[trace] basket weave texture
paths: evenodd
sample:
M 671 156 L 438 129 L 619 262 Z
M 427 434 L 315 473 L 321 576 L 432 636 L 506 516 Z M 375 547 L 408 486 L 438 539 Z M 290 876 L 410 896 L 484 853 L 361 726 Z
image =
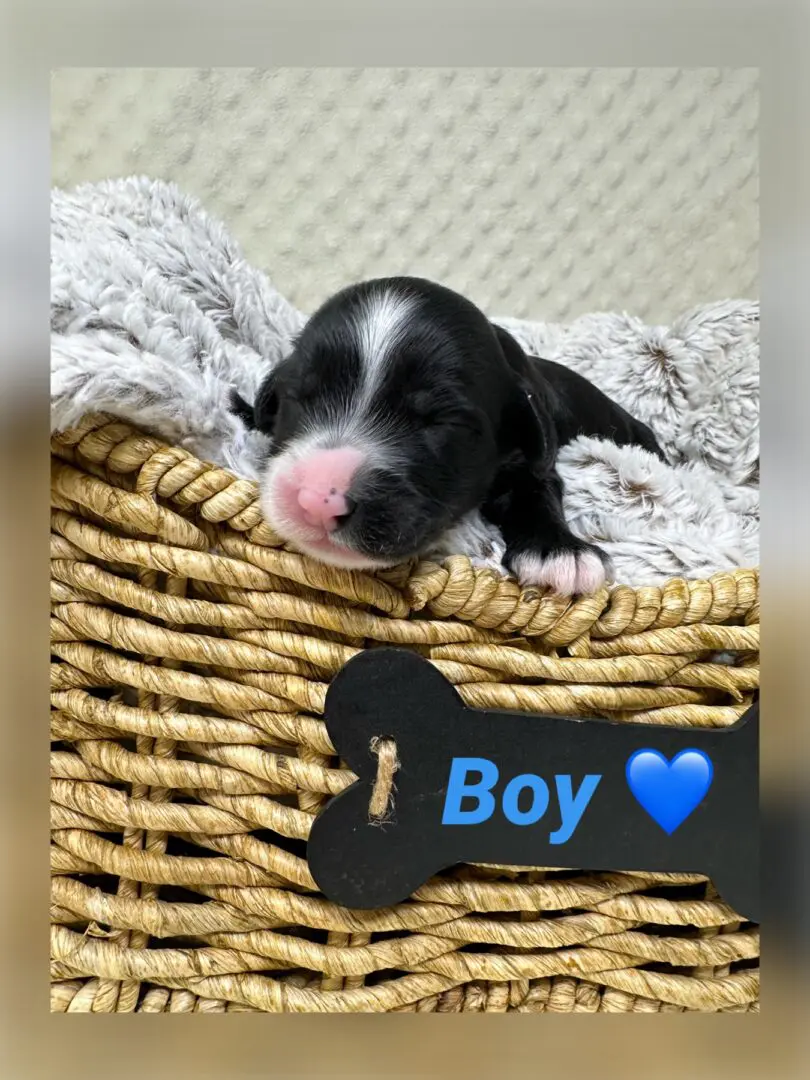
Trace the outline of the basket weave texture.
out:
M 671 580 L 663 589 L 618 587 L 572 601 L 521 588 L 462 557 L 374 576 L 328 568 L 283 548 L 260 515 L 255 485 L 109 417 L 93 416 L 52 443 L 52 1010 L 66 1012 L 504 1012 L 605 1012 L 758 1011 L 759 937 L 698 874 L 613 873 L 464 865 L 432 879 L 403 905 L 371 912 L 345 910 L 320 896 L 306 863 L 306 837 L 317 809 L 355 779 L 336 757 L 321 718 L 328 681 L 357 650 L 390 643 L 420 651 L 456 686 L 467 705 L 693 726 L 729 726 L 746 711 L 759 685 L 757 570 L 721 573 L 706 581 Z

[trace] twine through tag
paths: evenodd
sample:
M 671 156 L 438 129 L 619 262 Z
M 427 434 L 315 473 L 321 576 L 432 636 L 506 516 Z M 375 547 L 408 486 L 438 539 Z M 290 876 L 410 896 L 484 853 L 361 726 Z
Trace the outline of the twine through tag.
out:
M 370 741 L 369 749 L 378 759 L 377 772 L 368 805 L 368 817 L 371 824 L 382 824 L 392 819 L 394 808 L 394 777 L 400 766 L 395 739 L 384 736 L 376 736 Z

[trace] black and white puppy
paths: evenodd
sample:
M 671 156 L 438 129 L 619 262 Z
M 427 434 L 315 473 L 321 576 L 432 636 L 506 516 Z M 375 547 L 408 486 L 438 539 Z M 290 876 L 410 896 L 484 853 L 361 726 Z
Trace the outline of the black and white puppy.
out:
M 262 483 L 262 506 L 268 522 L 284 538 L 320 561 L 348 568 L 385 568 L 424 553 L 446 532 L 476 510 L 500 530 L 505 544 L 504 566 L 523 583 L 547 586 L 562 594 L 591 593 L 605 581 L 608 561 L 599 549 L 574 536 L 563 518 L 562 484 L 554 466 L 559 448 L 580 434 L 606 438 L 620 445 L 634 443 L 663 458 L 653 433 L 584 378 L 557 363 L 527 356 L 509 333 L 493 325 L 475 305 L 449 289 L 420 278 L 393 277 L 350 286 L 327 301 L 307 322 L 290 355 L 267 376 L 252 407 L 235 395 L 234 408 L 246 422 L 272 437 L 273 448 Z

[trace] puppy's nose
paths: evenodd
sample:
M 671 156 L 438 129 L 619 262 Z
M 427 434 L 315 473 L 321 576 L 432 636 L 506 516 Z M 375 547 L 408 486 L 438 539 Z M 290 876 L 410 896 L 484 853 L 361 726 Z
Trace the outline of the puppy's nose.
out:
M 358 469 L 364 461 L 364 454 L 350 446 L 324 450 L 316 450 L 296 465 L 290 478 L 294 486 L 294 498 L 305 523 L 332 532 L 352 511 L 355 505 L 348 494 Z
M 345 494 L 334 487 L 327 490 L 303 487 L 298 491 L 297 500 L 303 512 L 304 517 L 308 524 L 321 527 L 328 531 L 332 531 L 354 510 L 354 502 Z

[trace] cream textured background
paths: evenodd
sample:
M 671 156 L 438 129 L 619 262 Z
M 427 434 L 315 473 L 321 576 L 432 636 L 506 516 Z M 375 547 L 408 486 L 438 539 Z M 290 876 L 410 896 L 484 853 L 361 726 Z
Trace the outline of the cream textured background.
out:
M 174 181 L 225 221 L 251 261 L 265 269 L 281 292 L 305 312 L 350 280 L 390 273 L 415 273 L 437 279 L 465 293 L 491 314 L 561 321 L 592 310 L 627 310 L 650 322 L 668 322 L 693 305 L 731 297 L 758 297 L 758 72 L 754 69 L 411 69 L 61 69 L 52 75 L 52 178 L 59 187 L 138 172 Z

